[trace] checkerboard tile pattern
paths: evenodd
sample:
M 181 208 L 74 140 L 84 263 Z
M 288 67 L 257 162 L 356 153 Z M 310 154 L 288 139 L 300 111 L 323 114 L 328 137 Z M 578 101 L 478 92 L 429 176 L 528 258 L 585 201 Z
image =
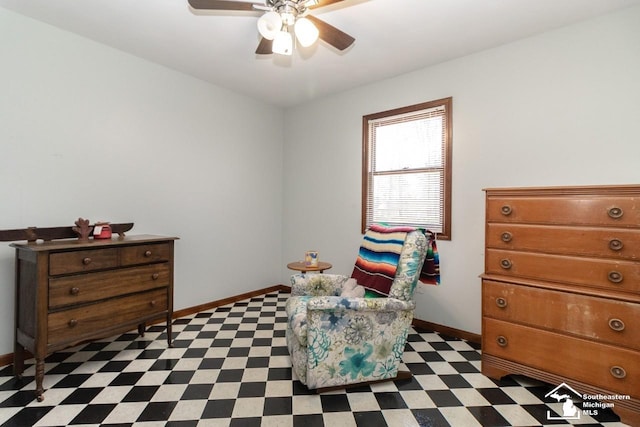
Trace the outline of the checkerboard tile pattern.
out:
M 166 348 L 166 330 L 160 326 L 149 327 L 144 337 L 130 333 L 55 353 L 45 361 L 45 401 L 37 402 L 34 395 L 34 367 L 31 359 L 21 380 L 14 378 L 10 366 L 0 368 L 0 426 L 62 426 L 66 425 L 121 426 L 302 426 L 367 426 L 531 426 L 551 424 L 547 419 L 547 410 L 557 415 L 561 405 L 545 401 L 545 396 L 554 386 L 521 377 L 508 377 L 498 383 L 480 374 L 480 351 L 477 345 L 429 331 L 413 330 L 410 334 L 403 359 L 405 365 L 413 374 L 412 379 L 361 386 L 320 394 L 308 390 L 292 374 L 285 338 L 286 318 L 284 307 L 289 293 L 275 292 L 174 320 L 174 348 Z M 606 410 L 595 417 L 583 416 L 575 423 L 591 426 L 623 426 L 612 412 Z M 570 424 L 564 420 L 553 423 Z

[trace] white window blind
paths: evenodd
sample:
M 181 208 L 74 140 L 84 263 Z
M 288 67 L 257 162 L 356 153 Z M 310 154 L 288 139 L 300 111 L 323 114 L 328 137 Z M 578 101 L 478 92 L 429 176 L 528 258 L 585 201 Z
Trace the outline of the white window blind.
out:
M 364 219 L 366 228 L 373 223 L 386 223 L 390 225 L 408 225 L 425 228 L 440 234 L 444 233 L 447 220 L 446 203 L 447 166 L 449 126 L 447 113 L 450 103 L 440 104 L 434 106 L 408 111 L 400 109 L 398 114 L 385 115 L 381 113 L 366 117 L 367 141 L 365 156 L 366 162 L 366 203 Z

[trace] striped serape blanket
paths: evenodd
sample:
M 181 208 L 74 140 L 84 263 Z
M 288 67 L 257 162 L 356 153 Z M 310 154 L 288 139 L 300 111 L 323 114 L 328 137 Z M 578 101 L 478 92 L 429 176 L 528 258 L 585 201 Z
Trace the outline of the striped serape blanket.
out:
M 365 233 L 351 277 L 356 279 L 359 285 L 377 293 L 388 296 L 393 281 L 395 277 L 400 255 L 408 232 L 413 231 L 411 227 L 397 227 L 389 228 L 378 225 L 372 225 Z
M 351 277 L 356 279 L 359 284 L 368 289 L 382 295 L 388 296 L 395 277 L 400 256 L 407 234 L 417 229 L 412 227 L 387 227 L 373 224 L 365 233 Z M 433 232 L 425 231 L 429 239 L 429 246 L 426 259 L 420 275 L 420 281 L 427 284 L 439 284 L 439 259 Z
M 440 285 L 440 280 L 439 257 L 435 238 L 435 234 L 427 230 L 425 233 L 428 238 L 428 248 L 425 260 L 420 275 L 420 282 L 431 285 Z

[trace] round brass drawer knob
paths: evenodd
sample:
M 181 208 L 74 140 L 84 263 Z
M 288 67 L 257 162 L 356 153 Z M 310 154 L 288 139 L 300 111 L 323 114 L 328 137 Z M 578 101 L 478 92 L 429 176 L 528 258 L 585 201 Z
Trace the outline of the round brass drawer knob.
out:
M 507 205 L 503 205 L 500 210 L 503 215 L 507 216 L 511 214 L 512 213 L 512 209 L 511 206 Z
M 150 306 L 153 307 L 155 307 L 157 304 L 155 300 L 151 300 L 150 302 Z
M 70 290 L 70 294 L 73 295 L 77 295 L 79 292 L 80 291 L 78 287 L 72 287 Z
M 624 246 L 622 242 L 618 239 L 611 239 L 609 243 L 609 248 L 614 251 L 620 251 L 623 247 Z
M 612 376 L 618 379 L 622 379 L 626 377 L 626 373 L 625 369 L 619 366 L 613 366 L 610 368 L 610 372 Z
M 502 308 L 506 308 L 507 306 L 507 301 L 506 299 L 502 297 L 498 297 L 496 300 L 496 303 L 497 307 Z
M 621 208 L 617 207 L 613 207 L 609 209 L 608 210 L 608 214 L 610 218 L 616 219 L 621 218 L 623 215 L 623 211 Z
M 623 278 L 623 274 L 617 271 L 610 271 L 608 274 L 608 280 L 613 283 L 618 283 L 622 282 Z
M 155 280 L 157 280 L 159 278 L 159 274 L 157 273 L 153 273 L 152 275 L 152 279 Z
M 89 257 L 85 257 L 82 261 L 84 265 L 87 265 L 91 263 L 92 261 L 93 260 Z
M 501 235 L 501 240 L 506 243 L 510 242 L 511 241 L 513 237 L 511 233 L 509 232 L 503 232 Z
M 615 331 L 619 332 L 624 330 L 625 328 L 625 324 L 621 319 L 613 318 L 611 319 L 610 319 L 608 323 L 610 328 Z
M 501 347 L 505 347 L 508 345 L 508 341 L 506 337 L 502 336 L 498 336 L 496 340 L 497 344 Z
M 512 266 L 512 262 L 508 259 L 502 259 L 500 262 L 500 266 L 504 269 L 510 269 Z
M 146 252 L 145 250 L 144 256 L 146 257 L 150 257 L 152 254 L 152 252 L 148 250 Z
M 78 323 L 79 322 L 75 319 L 71 319 L 70 321 L 69 319 L 68 326 L 71 327 L 75 327 Z

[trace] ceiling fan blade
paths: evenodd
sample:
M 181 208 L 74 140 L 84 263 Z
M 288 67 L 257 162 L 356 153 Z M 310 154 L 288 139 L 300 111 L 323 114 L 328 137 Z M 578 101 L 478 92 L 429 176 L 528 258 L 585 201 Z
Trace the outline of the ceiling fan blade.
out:
M 306 18 L 313 22 L 313 24 L 319 29 L 319 38 L 333 46 L 339 50 L 344 50 L 353 44 L 356 39 L 333 26 L 311 15 L 307 15 Z
M 253 4 L 241 1 L 227 0 L 188 0 L 191 7 L 195 9 L 214 10 L 222 10 L 245 11 L 255 11 Z
M 255 52 L 257 54 L 262 55 L 271 54 L 273 53 L 272 49 L 272 45 L 273 41 L 271 40 L 265 39 L 265 37 L 261 38 L 260 42 Z
M 317 8 L 344 1 L 345 0 L 317 0 L 317 4 L 307 7 L 310 9 L 314 9 Z

